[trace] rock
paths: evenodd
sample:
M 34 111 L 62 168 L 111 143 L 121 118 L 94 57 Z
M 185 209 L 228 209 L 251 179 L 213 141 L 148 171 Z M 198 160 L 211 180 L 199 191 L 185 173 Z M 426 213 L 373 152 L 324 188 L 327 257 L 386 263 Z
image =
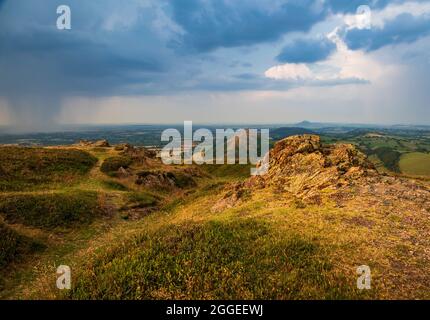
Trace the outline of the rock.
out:
M 129 150 L 134 148 L 131 144 L 127 143 L 123 143 L 121 144 L 115 145 L 114 149 L 117 151 L 123 151 L 127 152 Z
M 139 185 L 145 185 L 143 186 L 154 188 L 154 187 L 165 188 L 170 188 L 174 187 L 179 188 L 185 188 L 195 186 L 196 182 L 194 181 L 193 176 L 188 173 L 184 172 L 169 172 L 157 170 L 146 170 L 138 173 L 135 183 Z
M 130 145 L 126 145 L 128 146 L 125 146 L 121 154 L 129 156 L 133 161 L 135 163 L 143 165 L 147 165 L 149 163 L 148 159 L 154 159 L 156 156 L 155 152 L 154 152 L 143 147 L 135 147 Z
M 80 146 L 87 146 L 91 145 L 91 142 L 87 140 L 83 139 L 81 139 L 77 144 Z
M 119 178 L 126 178 L 132 175 L 132 173 L 127 169 L 123 167 L 120 167 L 117 172 L 117 175 L 115 175 Z
M 104 139 L 103 140 L 99 140 L 94 142 L 93 145 L 95 147 L 110 147 L 110 145 L 108 141 Z
M 110 145 L 108 141 L 104 139 L 102 140 L 95 141 L 91 141 L 83 139 L 78 142 L 79 147 L 80 146 L 87 147 L 110 147 Z
M 322 144 L 318 135 L 301 135 L 289 137 L 278 142 L 270 152 L 268 170 L 266 174 L 252 177 L 239 186 L 235 185 L 228 189 L 221 200 L 214 206 L 215 210 L 231 206 L 239 201 L 241 192 L 237 189 L 248 190 L 254 190 L 271 187 L 279 192 L 285 192 L 298 198 L 303 199 L 315 204 L 321 203 L 321 192 L 325 189 L 333 191 L 343 186 L 351 185 L 357 179 L 377 174 L 372 164 L 368 161 L 366 156 L 358 150 L 355 146 L 347 144 L 327 145 Z
M 367 159 L 367 157 L 352 145 L 343 144 L 323 146 L 318 135 L 303 135 L 289 137 L 278 142 L 270 152 L 270 157 L 268 173 L 262 176 L 254 177 L 251 178 L 251 185 L 256 180 L 258 184 L 271 185 L 278 185 L 283 187 L 285 191 L 298 195 L 309 194 L 311 197 L 315 190 L 321 190 L 327 188 L 336 188 L 340 185 L 348 184 L 352 180 L 374 171 L 373 165 Z
M 245 188 L 244 187 L 244 183 L 234 183 L 227 191 L 219 201 L 211 208 L 211 212 L 220 212 L 224 210 L 232 207 L 236 205 L 241 202 L 248 197 L 249 193 L 247 190 L 250 190 Z

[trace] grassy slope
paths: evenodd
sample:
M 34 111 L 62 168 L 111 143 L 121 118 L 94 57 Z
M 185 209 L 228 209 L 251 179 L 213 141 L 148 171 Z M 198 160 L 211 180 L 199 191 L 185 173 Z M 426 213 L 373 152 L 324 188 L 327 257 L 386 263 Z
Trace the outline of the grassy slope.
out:
M 90 191 L 60 191 L 62 192 L 38 193 L 21 193 L 0 195 L 0 210 L 6 222 L 11 223 L 19 223 L 36 227 L 46 228 L 50 229 L 58 227 L 70 227 L 74 225 L 82 225 L 90 222 L 95 218 L 99 211 L 98 204 L 97 193 Z
M 337 247 L 320 236 L 321 230 L 317 218 L 322 212 L 315 212 L 311 224 L 302 229 L 290 224 L 296 224 L 309 214 L 293 208 L 277 208 L 270 211 L 270 204 L 263 197 L 222 213 L 211 213 L 210 208 L 216 200 L 225 183 L 240 179 L 222 176 L 225 168 L 212 169 L 213 179 L 202 181 L 198 190 L 140 221 L 118 223 L 102 236 L 90 241 L 84 249 L 68 253 L 63 259 L 70 262 L 78 280 L 68 298 L 116 299 L 121 298 L 268 298 L 290 299 L 311 298 L 350 298 L 371 297 L 369 293 L 358 292 L 355 288 L 356 277 L 352 268 L 345 273 L 337 265 L 333 252 Z M 63 297 L 54 287 L 52 271 L 40 274 L 37 280 L 38 288 L 28 296 L 54 298 Z
M 402 225 L 402 219 L 417 219 L 415 213 L 404 213 L 404 217 L 387 216 L 384 212 L 368 210 L 362 211 L 359 203 L 347 208 L 339 208 L 330 203 L 312 207 L 296 207 L 275 193 L 269 192 L 254 195 L 249 201 L 220 213 L 213 213 L 210 209 L 219 196 L 222 184 L 230 180 L 220 175 L 213 181 L 204 185 L 196 192 L 167 210 L 156 213 L 134 227 L 127 237 L 121 237 L 122 232 L 117 232 L 122 242 L 117 246 L 112 246 L 110 242 L 105 242 L 91 261 L 76 262 L 79 281 L 75 285 L 74 290 L 66 297 L 73 298 L 113 299 L 122 298 L 267 298 L 290 299 L 313 298 L 429 298 L 427 287 L 429 283 L 428 274 L 430 268 L 425 262 L 426 245 L 417 243 L 413 238 L 417 231 L 428 227 L 424 218 L 413 225 Z M 372 268 L 372 290 L 363 292 L 356 289 L 356 268 L 364 263 Z M 221 167 L 218 173 L 226 169 Z M 406 252 L 415 252 L 412 256 Z M 112 234 L 107 238 L 112 241 Z
M 362 211 L 359 205 L 341 209 L 330 203 L 312 207 L 295 206 L 289 200 L 269 191 L 255 194 L 246 202 L 217 214 L 210 209 L 219 198 L 225 184 L 249 177 L 249 168 L 242 166 L 211 166 L 206 168 L 213 178 L 198 180 L 199 187 L 180 194 L 169 194 L 159 210 L 139 220 L 125 220 L 118 216 L 108 219 L 98 219 L 91 224 L 49 240 L 46 232 L 36 236 L 49 242 L 48 248 L 17 270 L 9 280 L 0 296 L 11 298 L 90 298 L 94 299 L 173 298 L 267 298 L 290 299 L 313 298 L 426 298 L 429 268 L 420 254 L 408 255 L 412 250 L 418 254 L 427 248 L 415 245 L 408 240 L 424 225 L 413 228 L 400 222 L 410 216 L 387 218 L 386 214 L 372 210 Z M 125 181 L 121 182 L 127 191 L 105 186 L 105 181 L 112 181 L 95 166 L 88 178 L 75 188 L 101 192 L 112 206 L 120 207 L 130 200 L 143 202 L 143 206 L 152 201 L 150 196 L 142 196 L 142 191 L 132 191 L 132 186 Z M 65 295 L 55 288 L 55 265 L 66 264 L 72 266 L 73 290 Z M 372 290 L 363 292 L 356 289 L 356 267 L 367 263 L 372 269 Z M 113 155 L 109 152 L 96 154 L 100 160 Z
M 407 153 L 402 155 L 400 160 L 399 165 L 401 172 L 410 175 L 430 176 L 430 154 L 415 152 L 411 153 Z
M 79 181 L 79 179 L 86 175 L 98 160 L 86 152 L 74 149 L 38 148 L 6 147 L 0 147 L 0 191 L 13 191 L 54 189 L 59 187 L 72 185 Z

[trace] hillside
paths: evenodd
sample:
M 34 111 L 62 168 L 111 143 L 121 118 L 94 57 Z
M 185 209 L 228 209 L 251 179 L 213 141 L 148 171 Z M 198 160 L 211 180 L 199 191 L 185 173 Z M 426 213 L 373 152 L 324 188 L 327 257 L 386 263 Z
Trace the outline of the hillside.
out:
M 2 268 L 1 297 L 6 298 L 134 299 L 364 299 L 429 298 L 430 275 L 430 190 L 428 182 L 379 174 L 365 155 L 349 144 L 325 145 L 315 135 L 291 136 L 280 141 L 271 149 L 269 173 L 260 177 L 249 177 L 249 167 L 237 165 L 209 166 L 164 166 L 147 150 L 126 145 L 96 147 L 90 144 L 52 149 L 58 151 L 75 149 L 97 159 L 96 163 L 71 184 L 62 185 L 53 190 L 7 191 L 0 195 L 1 232 L 10 235 Z M 71 265 L 74 280 L 72 291 L 61 292 L 55 288 L 55 265 Z M 356 286 L 356 268 L 367 264 L 372 270 L 372 289 L 360 291 Z M 87 209 L 66 214 L 69 207 L 81 208 L 84 203 Z M 28 246 L 32 242 L 40 245 Z

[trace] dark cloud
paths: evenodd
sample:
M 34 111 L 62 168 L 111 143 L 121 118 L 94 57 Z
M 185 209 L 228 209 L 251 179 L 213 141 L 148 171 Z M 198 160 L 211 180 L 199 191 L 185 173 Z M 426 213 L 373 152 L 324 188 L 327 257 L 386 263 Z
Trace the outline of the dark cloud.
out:
M 203 1 L 195 0 L 184 0 L 182 1 L 170 1 L 173 13 L 173 20 L 186 31 L 181 40 L 182 48 L 186 50 L 195 50 L 199 52 L 204 52 L 221 47 L 232 47 L 250 45 L 275 40 L 285 33 L 296 31 L 307 31 L 317 22 L 322 20 L 327 13 L 326 8 L 317 6 L 317 0 L 292 0 L 279 5 L 275 3 L 260 1 L 246 1 L 240 0 L 236 1 L 216 0 Z
M 276 58 L 279 62 L 286 63 L 311 63 L 326 59 L 331 53 L 335 51 L 336 46 L 333 42 L 326 38 L 320 39 L 298 39 L 288 44 L 283 48 L 281 52 Z
M 292 32 L 307 32 L 317 23 L 322 21 L 332 12 L 347 12 L 367 1 L 330 0 L 326 1 L 314 0 L 263 1 L 257 0 L 154 0 L 144 4 L 139 0 L 131 0 L 121 3 L 115 0 L 94 1 L 80 0 L 65 1 L 72 8 L 72 30 L 56 30 L 56 7 L 64 2 L 59 0 L 30 1 L 16 0 L 0 0 L 0 97 L 6 98 L 13 114 L 19 122 L 33 122 L 42 124 L 54 119 L 64 98 L 79 96 L 105 96 L 143 94 L 170 94 L 177 91 L 206 90 L 287 90 L 293 83 L 268 79 L 254 74 L 262 71 L 258 61 L 252 61 L 245 51 L 254 51 L 256 45 L 281 39 L 285 35 Z M 309 62 L 325 59 L 333 48 L 324 40 L 307 42 L 303 40 L 284 49 L 278 57 L 280 61 Z M 216 48 L 245 47 L 240 53 L 232 54 L 220 62 L 216 60 Z M 235 68 L 238 75 L 229 75 L 228 65 Z M 387 1 L 377 1 L 377 7 L 383 6 Z M 223 70 L 216 70 L 219 65 L 225 66 Z M 259 70 L 247 70 L 258 66 Z M 352 33 L 346 37 L 355 37 Z
M 373 27 L 369 29 L 354 29 L 347 31 L 344 36 L 345 41 L 349 48 L 354 50 L 361 49 L 368 51 L 372 51 L 388 45 L 393 45 L 401 43 L 410 43 L 415 41 L 420 38 L 430 34 L 430 17 L 426 15 L 418 16 L 413 16 L 409 14 L 401 14 L 395 18 L 386 22 L 382 28 L 377 27 Z

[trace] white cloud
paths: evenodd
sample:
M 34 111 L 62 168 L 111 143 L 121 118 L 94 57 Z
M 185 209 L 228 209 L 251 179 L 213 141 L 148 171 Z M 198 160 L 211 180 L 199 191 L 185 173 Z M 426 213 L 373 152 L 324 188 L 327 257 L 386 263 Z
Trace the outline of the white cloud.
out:
M 298 64 L 290 63 L 274 66 L 265 71 L 264 75 L 268 78 L 279 80 L 283 80 L 302 81 L 305 86 L 307 82 L 330 81 L 356 79 L 370 82 L 375 81 L 396 71 L 397 67 L 374 59 L 372 55 L 360 50 L 353 51 L 349 49 L 344 42 L 338 35 L 340 28 L 337 28 L 326 36 L 336 44 L 337 50 L 327 60 L 310 64 Z
M 278 80 L 282 79 L 287 80 L 304 80 L 311 79 L 315 78 L 315 77 L 311 70 L 304 64 L 287 63 L 282 65 L 278 65 L 270 68 L 264 73 L 267 78 L 275 79 Z

